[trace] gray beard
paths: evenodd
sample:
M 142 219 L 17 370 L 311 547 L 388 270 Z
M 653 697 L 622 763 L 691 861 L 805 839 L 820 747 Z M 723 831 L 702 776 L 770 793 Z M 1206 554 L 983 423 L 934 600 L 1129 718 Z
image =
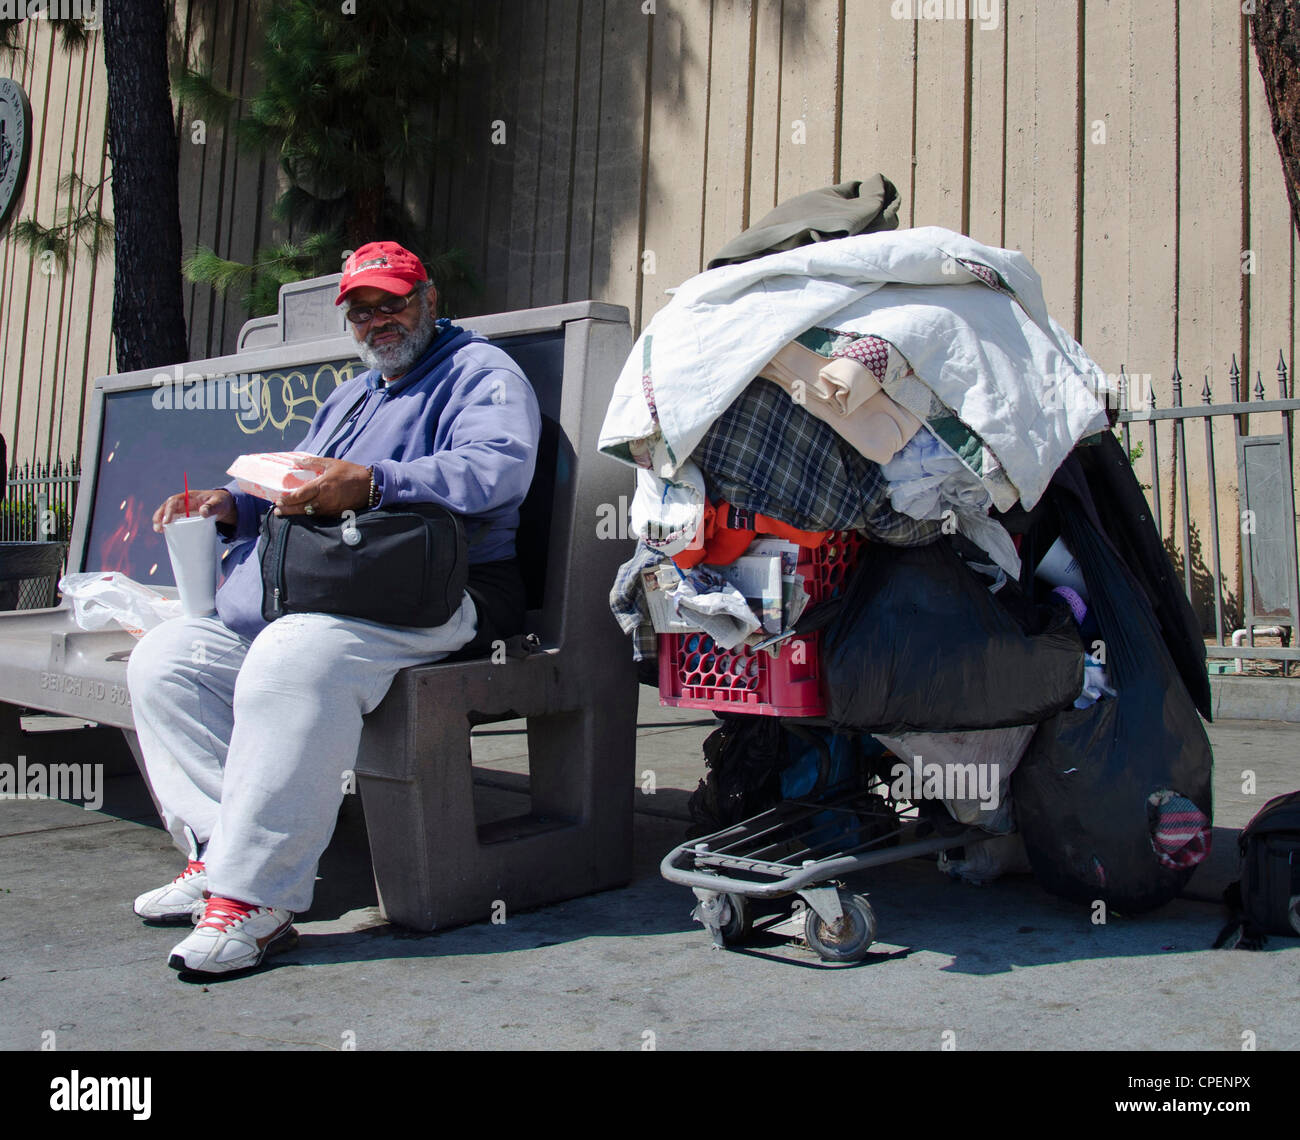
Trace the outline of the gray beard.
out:
M 424 353 L 433 341 L 438 327 L 422 296 L 412 301 L 419 305 L 420 318 L 415 328 L 409 332 L 401 324 L 394 322 L 392 328 L 399 334 L 400 340 L 380 347 L 373 346 L 370 339 L 375 336 L 377 330 L 372 329 L 358 346 L 358 354 L 363 362 L 370 368 L 378 370 L 385 379 L 395 378 L 405 374 Z M 386 327 L 378 331 L 389 331 Z

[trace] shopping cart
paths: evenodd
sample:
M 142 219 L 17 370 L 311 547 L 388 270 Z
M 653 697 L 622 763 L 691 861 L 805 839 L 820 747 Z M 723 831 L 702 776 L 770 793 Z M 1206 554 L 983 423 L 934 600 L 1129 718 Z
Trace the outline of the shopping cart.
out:
M 767 930 L 786 920 L 780 912 L 755 924 L 752 901 L 796 897 L 795 910 L 804 909 L 803 937 L 824 961 L 841 963 L 861 960 L 877 937 L 877 921 L 866 896 L 848 890 L 840 877 L 903 860 L 970 846 L 995 837 L 988 832 L 949 821 L 937 826 L 932 818 L 922 818 L 916 807 L 892 799 L 881 760 L 895 760 L 887 753 L 865 772 L 834 784 L 827 782 L 831 759 L 824 737 L 803 730 L 810 725 L 829 726 L 820 719 L 783 720 L 784 729 L 815 745 L 821 751 L 818 782 L 806 796 L 788 799 L 743 821 L 676 846 L 661 862 L 661 873 L 668 881 L 692 888 L 698 900 L 692 916 L 707 928 L 716 947 L 740 946 L 757 930 Z

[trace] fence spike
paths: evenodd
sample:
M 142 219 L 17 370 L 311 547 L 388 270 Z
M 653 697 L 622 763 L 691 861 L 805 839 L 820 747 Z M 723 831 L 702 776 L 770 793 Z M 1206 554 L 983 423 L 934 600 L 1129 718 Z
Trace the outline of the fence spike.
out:
M 1261 375 L 1257 369 L 1257 382 L 1254 391 L 1256 400 L 1262 401 L 1266 398 Z
M 1232 396 L 1232 402 L 1236 403 L 1241 401 L 1240 387 L 1240 371 L 1238 367 L 1234 352 L 1229 371 L 1230 385 Z
M 1281 349 L 1280 349 L 1277 370 L 1282 399 L 1290 399 L 1287 366 Z
M 1125 370 L 1125 365 L 1121 363 L 1117 380 L 1117 390 L 1116 394 L 1118 410 L 1123 411 L 1129 411 L 1128 396 L 1128 379 Z
M 1172 393 L 1174 406 L 1178 407 L 1182 407 L 1182 380 L 1180 372 L 1176 364 L 1172 376 Z
M 1208 404 L 1212 403 L 1211 389 L 1207 371 L 1205 375 L 1204 384 L 1202 392 L 1202 397 L 1203 403 Z

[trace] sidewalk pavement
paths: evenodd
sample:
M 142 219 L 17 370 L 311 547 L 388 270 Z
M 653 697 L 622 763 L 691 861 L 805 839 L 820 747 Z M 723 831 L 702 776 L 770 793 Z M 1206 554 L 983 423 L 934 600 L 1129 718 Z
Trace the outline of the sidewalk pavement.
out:
M 379 920 L 358 799 L 349 797 L 322 867 L 315 905 L 299 918 L 300 944 L 259 973 L 231 980 L 186 984 L 165 963 L 184 930 L 145 927 L 130 912 L 133 896 L 176 875 L 181 862 L 159 825 L 140 777 L 120 764 L 122 751 L 104 730 L 85 730 L 85 760 L 117 763 L 99 812 L 61 801 L 0 801 L 0 1048 L 30 1050 L 52 1040 L 59 1050 L 204 1049 L 662 1049 L 1043 1049 L 1240 1050 L 1248 1033 L 1261 1051 L 1300 1048 L 1294 1005 L 1300 970 L 1300 939 L 1275 938 L 1261 953 L 1209 950 L 1226 917 L 1219 895 L 1235 873 L 1235 833 L 1269 797 L 1300 786 L 1300 726 L 1270 721 L 1221 721 L 1208 728 L 1216 757 L 1215 849 L 1183 897 L 1151 915 L 1093 925 L 1089 910 L 1051 897 L 1027 877 L 1009 877 L 983 888 L 950 882 L 928 861 L 911 859 L 849 882 L 871 896 L 881 939 L 863 964 L 836 967 L 771 934 L 740 951 L 716 951 L 690 915 L 693 896 L 659 877 L 658 862 L 684 835 L 687 796 L 704 772 L 700 744 L 713 725 L 708 713 L 660 708 L 654 691 L 643 688 L 638 733 L 634 880 L 628 887 L 429 936 L 393 928 Z M 523 799 L 527 767 L 522 722 L 486 726 L 474 735 L 481 813 L 514 815 Z M 1244 771 L 1254 772 L 1254 794 L 1243 794 Z

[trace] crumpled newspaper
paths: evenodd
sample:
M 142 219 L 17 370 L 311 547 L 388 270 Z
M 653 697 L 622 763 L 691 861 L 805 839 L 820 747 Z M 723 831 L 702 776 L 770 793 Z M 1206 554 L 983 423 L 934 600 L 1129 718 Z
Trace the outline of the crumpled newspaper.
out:
M 72 603 L 74 621 L 84 630 L 100 630 L 115 623 L 138 639 L 151 628 L 183 613 L 179 599 L 171 599 L 117 571 L 67 574 L 59 582 L 60 593 Z
M 717 572 L 702 566 L 693 569 L 670 596 L 677 615 L 704 630 L 723 649 L 734 649 L 761 625 L 759 620 L 740 591 Z

